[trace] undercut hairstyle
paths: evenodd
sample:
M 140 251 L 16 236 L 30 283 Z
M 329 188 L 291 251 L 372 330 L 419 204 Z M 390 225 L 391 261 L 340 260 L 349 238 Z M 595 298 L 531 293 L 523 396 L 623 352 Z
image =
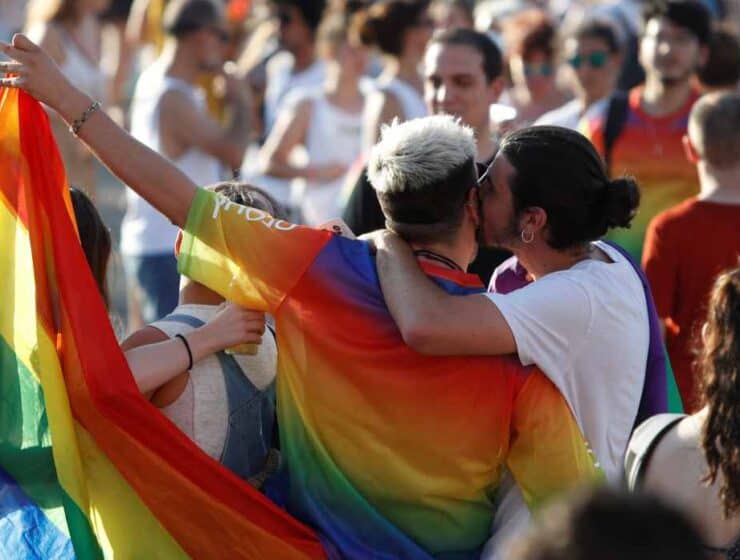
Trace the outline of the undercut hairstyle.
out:
M 172 0 L 166 5 L 162 20 L 163 29 L 168 34 L 178 39 L 220 21 L 222 17 L 221 8 L 212 0 Z
M 708 88 L 736 88 L 740 83 L 740 39 L 736 33 L 727 29 L 719 29 L 712 32 L 709 40 L 707 61 L 697 70 L 697 77 L 701 85 Z
M 708 466 L 708 472 L 703 481 L 713 484 L 720 477 L 721 485 L 719 494 L 725 518 L 730 518 L 740 510 L 740 442 L 737 435 L 740 429 L 740 409 L 737 405 L 740 394 L 740 267 L 718 276 L 711 293 L 699 362 L 703 378 L 703 394 L 708 410 L 702 441 L 702 447 Z
M 711 17 L 709 12 L 703 4 L 696 0 L 650 0 L 643 11 L 642 20 L 643 32 L 649 21 L 658 18 L 665 18 L 675 25 L 686 29 L 692 33 L 701 45 L 707 45 L 711 31 Z
M 522 540 L 511 556 L 513 560 L 591 560 L 601 558 L 627 560 L 703 560 L 707 558 L 698 530 L 683 513 L 656 497 L 646 494 L 629 494 L 604 488 L 593 491 L 576 493 L 566 502 L 553 504 L 542 513 L 540 522 L 529 535 Z
M 515 215 L 517 219 L 527 209 L 537 207 L 544 209 L 547 215 L 547 242 L 552 248 L 560 250 L 580 247 L 603 236 L 611 228 L 629 226 L 639 206 L 639 190 L 634 179 L 626 177 L 610 180 L 607 175 L 604 162 L 589 140 L 576 131 L 556 126 L 535 126 L 521 129 L 505 137 L 499 151 L 515 169 L 509 179 Z
M 740 165 L 740 92 L 734 91 L 709 93 L 700 98 L 693 107 L 690 114 L 688 129 L 691 141 L 701 158 L 713 167 L 721 169 Z
M 358 13 L 353 25 L 357 26 L 355 30 L 363 44 L 367 46 L 377 47 L 381 52 L 393 56 L 400 56 L 403 51 L 405 32 L 418 24 L 420 19 L 429 6 L 429 0 L 382 0 L 371 5 L 365 10 Z
M 265 211 L 273 217 L 279 219 L 284 220 L 288 220 L 288 212 L 274 198 L 262 189 L 250 184 L 233 181 L 226 181 L 207 186 L 207 189 L 215 192 L 226 198 L 233 203 Z
M 81 245 L 92 274 L 107 309 L 110 303 L 107 282 L 107 271 L 110 259 L 112 245 L 110 232 L 90 198 L 81 189 L 70 187 L 70 195 Z
M 483 70 L 489 83 L 502 75 L 502 55 L 500 49 L 488 35 L 469 29 L 461 29 L 463 28 L 440 31 L 436 32 L 430 41 L 429 45 L 437 44 L 444 45 L 457 45 L 466 46 L 478 52 L 482 58 Z
M 578 40 L 594 39 L 599 40 L 605 43 L 610 53 L 614 54 L 621 52 L 621 42 L 618 33 L 613 25 L 608 21 L 597 19 L 590 19 L 583 22 L 574 29 L 566 38 Z
M 400 123 L 396 121 L 381 129 L 381 139 L 372 149 L 368 165 L 368 179 L 375 190 L 388 227 L 409 241 L 424 242 L 450 241 L 458 231 L 464 217 L 464 206 L 471 188 L 475 186 L 477 177 L 475 163 L 476 149 L 473 130 L 461 124 L 460 120 L 449 115 L 437 115 Z

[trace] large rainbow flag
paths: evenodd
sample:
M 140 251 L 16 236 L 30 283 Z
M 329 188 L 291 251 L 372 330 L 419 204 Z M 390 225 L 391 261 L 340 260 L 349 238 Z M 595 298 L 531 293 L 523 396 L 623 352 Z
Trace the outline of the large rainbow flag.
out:
M 23 92 L 0 90 L 0 558 L 183 558 L 319 558 L 325 555 L 314 534 L 201 451 L 139 394 L 111 329 L 106 312 L 78 242 L 61 162 L 42 107 Z

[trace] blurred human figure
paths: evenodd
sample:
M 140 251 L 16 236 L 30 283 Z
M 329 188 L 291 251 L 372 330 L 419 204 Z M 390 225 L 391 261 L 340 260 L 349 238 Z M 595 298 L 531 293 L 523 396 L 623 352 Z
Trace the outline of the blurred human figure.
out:
M 183 277 L 178 305 L 172 313 L 132 334 L 121 344 L 137 384 L 155 406 L 209 455 L 246 480 L 259 487 L 267 476 L 277 468 L 277 454 L 272 450 L 275 410 L 275 382 L 277 363 L 277 352 L 274 332 L 270 327 L 265 330 L 263 314 L 224 304 L 224 298 L 201 284 Z M 283 211 L 271 197 L 259 189 L 240 183 L 221 183 L 208 188 L 220 194 L 231 202 L 266 212 L 278 218 L 283 218 Z M 245 341 L 242 337 L 250 337 L 249 342 L 253 342 L 263 333 L 255 354 L 225 353 L 224 349 Z M 176 340 L 178 336 L 186 337 L 187 351 L 192 352 L 192 367 L 188 368 L 188 358 L 182 341 Z M 178 250 L 182 239 L 178 236 L 177 244 Z
M 340 213 L 338 200 L 343 180 L 349 166 L 361 152 L 362 128 L 362 115 L 365 99 L 358 85 L 367 65 L 367 53 L 350 23 L 352 18 L 344 12 L 330 12 L 320 24 L 317 35 L 317 47 L 320 58 L 326 65 L 326 79 L 321 90 L 299 90 L 294 92 L 290 105 L 282 110 L 275 125 L 260 154 L 264 173 L 274 177 L 296 180 L 291 198 L 292 206 L 299 209 L 302 221 L 315 227 Z M 291 160 L 291 155 L 296 146 L 303 146 L 307 153 L 306 165 L 296 165 Z
M 509 123 L 509 128 L 521 128 L 532 124 L 542 115 L 561 106 L 569 97 L 558 89 L 556 81 L 557 62 L 556 57 L 556 44 L 557 40 L 555 24 L 544 11 L 537 9 L 529 9 L 509 18 L 505 21 L 503 33 L 507 51 L 507 57 L 511 86 L 507 93 L 508 101 L 516 111 L 516 116 L 513 122 Z
M 652 497 L 618 493 L 612 490 L 601 489 L 591 493 L 582 493 L 567 502 L 554 505 L 542 515 L 540 524 L 533 527 L 529 537 L 523 541 L 513 556 L 514 560 L 591 560 L 602 558 L 613 560 L 705 560 L 701 539 L 696 529 L 682 513 L 663 502 Z
M 368 97 L 364 118 L 363 147 L 366 152 L 377 142 L 381 125 L 398 118 L 402 121 L 425 116 L 427 112 L 422 95 L 422 78 L 419 72 L 419 66 L 428 41 L 432 34 L 434 23 L 428 11 L 429 0 L 383 0 L 373 4 L 365 11 L 360 13 L 357 22 L 357 31 L 363 44 L 377 48 L 384 57 L 384 69 L 375 82 L 375 89 Z
M 231 122 L 225 129 L 207 113 L 203 91 L 196 85 L 202 71 L 221 72 L 223 61 L 222 49 L 227 36 L 223 12 L 216 0 L 170 0 L 164 15 L 164 23 L 168 36 L 161 56 L 139 76 L 131 107 L 131 132 L 135 137 L 154 150 L 166 156 L 197 184 L 204 185 L 220 181 L 223 167 L 236 170 L 240 167 L 248 138 L 249 100 L 245 82 L 234 75 L 225 75 L 226 89 L 225 97 L 230 109 Z M 127 209 L 121 227 L 121 250 L 128 279 L 140 304 L 143 322 L 151 322 L 169 313 L 176 305 L 179 279 L 172 249 L 178 231 L 168 220 L 134 192 L 126 191 Z
M 317 58 L 315 50 L 315 35 L 326 5 L 325 0 L 273 0 L 278 22 L 278 40 L 281 51 L 269 60 L 266 69 L 267 78 L 264 105 L 265 135 L 269 134 L 276 120 L 286 95 L 298 88 L 321 87 L 325 79 L 325 63 Z
M 563 52 L 564 58 L 571 70 L 572 81 L 576 98 L 562 106 L 541 116 L 535 124 L 561 126 L 584 132 L 590 119 L 602 117 L 606 110 L 610 94 L 615 90 L 621 64 L 620 46 L 617 33 L 610 23 L 597 20 L 589 20 L 577 27 L 564 41 Z
M 101 67 L 102 48 L 100 15 L 108 8 L 110 0 L 31 0 L 28 6 L 26 27 L 28 36 L 48 52 L 66 75 L 89 95 L 105 104 L 107 100 L 108 78 Z M 69 131 L 69 127 L 54 112 L 49 112 L 52 129 L 60 151 L 69 183 L 84 185 L 94 201 L 96 189 L 96 168 L 94 158 L 87 148 Z
M 706 313 L 707 296 L 717 272 L 737 264 L 740 257 L 740 92 L 719 92 L 702 97 L 691 111 L 687 136 L 684 141 L 688 159 L 697 167 L 701 188 L 700 194 L 657 215 L 650 223 L 647 230 L 643 263 L 655 299 L 657 311 L 664 323 L 666 344 L 685 410 L 692 413 L 700 408 L 698 371 L 693 367 L 694 357 L 692 350 L 702 321 Z
M 728 29 L 717 29 L 713 31 L 709 40 L 707 61 L 698 69 L 696 76 L 698 87 L 703 94 L 718 90 L 735 89 L 740 86 L 740 39 L 738 32 Z
M 592 121 L 587 134 L 606 160 L 609 171 L 613 174 L 627 173 L 636 177 L 640 185 L 641 201 L 638 213 L 629 229 L 618 229 L 609 233 L 608 238 L 622 245 L 638 261 L 641 257 L 643 241 L 647 224 L 659 212 L 684 200 L 698 192 L 697 170 L 685 159 L 681 140 L 686 131 L 689 112 L 697 97 L 691 83 L 693 75 L 706 58 L 706 46 L 710 31 L 709 15 L 703 5 L 693 0 L 670 0 L 666 2 L 652 2 L 645 8 L 643 32 L 640 45 L 640 60 L 646 72 L 645 84 L 630 91 L 628 96 L 614 96 L 603 118 Z
M 685 511 L 702 531 L 707 545 L 707 559 L 735 559 L 740 553 L 740 450 L 738 404 L 738 392 L 740 388 L 740 268 L 735 268 L 720 275 L 712 288 L 702 338 L 699 362 L 703 386 L 704 408 L 691 416 L 659 415 L 647 421 L 636 430 L 631 443 L 627 466 L 631 472 L 630 481 L 634 487 L 657 495 Z
M 469 0 L 433 0 L 430 6 L 430 14 L 435 24 L 436 28 L 440 30 L 462 29 L 474 29 L 474 23 L 473 8 L 476 2 Z

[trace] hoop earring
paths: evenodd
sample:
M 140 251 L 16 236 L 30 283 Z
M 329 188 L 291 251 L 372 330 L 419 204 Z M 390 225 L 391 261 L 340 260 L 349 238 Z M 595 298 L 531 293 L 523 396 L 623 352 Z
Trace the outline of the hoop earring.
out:
M 520 236 L 523 243 L 528 244 L 532 243 L 534 239 L 535 235 L 532 231 L 522 230 L 521 234 Z M 529 236 L 525 235 L 529 232 Z

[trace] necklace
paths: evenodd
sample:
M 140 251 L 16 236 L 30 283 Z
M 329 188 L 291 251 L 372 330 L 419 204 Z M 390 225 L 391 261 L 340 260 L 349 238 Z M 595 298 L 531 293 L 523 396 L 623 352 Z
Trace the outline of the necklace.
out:
M 465 272 L 457 263 L 450 259 L 444 256 L 428 250 L 421 249 L 413 251 L 414 255 L 418 257 L 423 257 L 430 260 L 438 262 L 445 265 L 450 268 L 461 272 Z

